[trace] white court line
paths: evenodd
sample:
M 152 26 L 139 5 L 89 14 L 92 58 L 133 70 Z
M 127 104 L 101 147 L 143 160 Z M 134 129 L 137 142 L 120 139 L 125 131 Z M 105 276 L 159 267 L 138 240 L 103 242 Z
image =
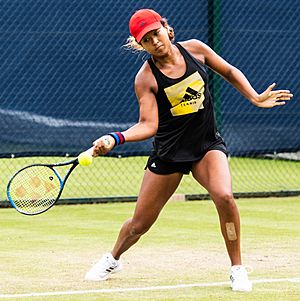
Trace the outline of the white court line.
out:
M 112 293 L 128 292 L 141 291 L 146 291 L 167 290 L 171 290 L 184 288 L 201 287 L 213 287 L 229 285 L 231 284 L 228 282 L 213 282 L 211 283 L 204 283 L 186 284 L 182 284 L 170 286 L 152 286 L 146 287 L 124 288 L 101 289 L 89 290 L 68 291 L 54 292 L 27 293 L 21 294 L 0 294 L 0 298 L 14 298 L 35 297 L 48 296 L 71 295 L 91 294 Z M 300 278 L 281 278 L 277 279 L 261 279 L 251 281 L 254 283 L 267 283 L 290 282 L 300 282 Z

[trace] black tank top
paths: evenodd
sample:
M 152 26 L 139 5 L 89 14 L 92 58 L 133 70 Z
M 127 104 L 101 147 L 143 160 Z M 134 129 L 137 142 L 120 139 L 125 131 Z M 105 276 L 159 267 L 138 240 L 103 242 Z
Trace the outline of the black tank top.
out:
M 176 162 L 193 161 L 200 159 L 203 153 L 212 145 L 223 140 L 217 131 L 212 100 L 208 87 L 208 75 L 203 64 L 194 57 L 183 47 L 179 43 L 175 43 L 184 58 L 186 65 L 186 73 L 181 77 L 176 79 L 170 78 L 163 74 L 154 63 L 151 57 L 148 62 L 157 81 L 158 89 L 156 96 L 159 114 L 159 122 L 158 129 L 153 141 L 154 153 L 163 160 Z

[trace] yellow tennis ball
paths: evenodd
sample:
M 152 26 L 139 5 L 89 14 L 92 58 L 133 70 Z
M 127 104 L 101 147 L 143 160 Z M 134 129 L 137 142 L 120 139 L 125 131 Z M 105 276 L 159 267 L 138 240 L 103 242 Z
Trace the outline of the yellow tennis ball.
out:
M 91 164 L 93 159 L 92 155 L 90 153 L 86 152 L 82 152 L 78 157 L 78 161 L 81 166 L 87 166 Z

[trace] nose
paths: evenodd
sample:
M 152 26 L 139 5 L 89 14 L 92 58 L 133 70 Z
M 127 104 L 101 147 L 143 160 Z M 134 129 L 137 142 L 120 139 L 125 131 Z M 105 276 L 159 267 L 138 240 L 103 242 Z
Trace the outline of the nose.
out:
M 152 44 L 155 46 L 158 42 L 158 38 L 154 36 L 153 38 L 152 36 Z

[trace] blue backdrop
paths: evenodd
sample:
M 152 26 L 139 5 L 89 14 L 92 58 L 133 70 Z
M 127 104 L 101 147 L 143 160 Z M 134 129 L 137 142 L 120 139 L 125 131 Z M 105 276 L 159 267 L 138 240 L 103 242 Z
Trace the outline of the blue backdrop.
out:
M 220 130 L 232 155 L 254 155 L 267 152 L 300 150 L 300 108 L 296 98 L 299 85 L 299 25 L 300 4 L 295 1 L 236 1 L 170 1 L 93 1 L 87 0 L 67 1 L 55 0 L 41 1 L 1 0 L 0 37 L 0 157 L 44 155 L 74 155 L 91 146 L 93 140 L 110 131 L 123 130 L 134 124 L 138 119 L 138 106 L 134 93 L 133 83 L 136 72 L 147 58 L 146 54 L 133 54 L 123 48 L 128 36 L 128 21 L 134 10 L 145 7 L 151 7 L 167 18 L 174 28 L 177 42 L 194 37 L 208 43 L 213 21 L 215 25 L 213 30 L 219 44 L 218 48 L 222 56 L 243 71 L 257 90 L 261 91 L 274 81 L 278 83 L 278 88 L 289 88 L 296 94 L 293 102 L 284 107 L 267 110 L 254 107 L 223 80 L 218 88 L 211 86 L 212 93 L 217 97 L 217 108 Z M 138 143 L 129 143 L 114 149 L 109 155 L 115 156 L 147 155 L 151 148 L 151 140 Z M 212 22 L 208 7 L 213 4 L 221 5 Z

